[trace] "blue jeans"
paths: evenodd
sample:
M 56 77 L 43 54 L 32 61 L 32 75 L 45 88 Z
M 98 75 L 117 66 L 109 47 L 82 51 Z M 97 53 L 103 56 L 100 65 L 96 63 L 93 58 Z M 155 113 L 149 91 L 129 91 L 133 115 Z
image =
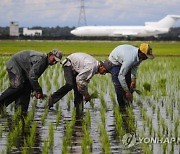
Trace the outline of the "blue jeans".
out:
M 122 87 L 120 83 L 118 78 L 119 74 L 119 73 L 121 66 L 113 66 L 111 70 L 112 80 L 114 85 L 117 98 L 117 99 L 119 106 L 124 107 L 126 105 L 127 105 L 129 104 L 126 104 L 125 97 L 125 92 Z M 129 70 L 125 77 L 127 85 L 128 85 L 128 88 L 130 88 L 131 80 L 131 70 Z

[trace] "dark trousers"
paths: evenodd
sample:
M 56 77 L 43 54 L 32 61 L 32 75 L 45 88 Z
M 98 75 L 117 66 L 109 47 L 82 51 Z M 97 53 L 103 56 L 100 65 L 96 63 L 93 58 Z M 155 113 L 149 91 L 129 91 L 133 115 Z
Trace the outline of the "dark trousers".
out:
M 79 92 L 77 88 L 76 79 L 77 73 L 74 73 L 72 70 L 71 66 L 64 66 L 64 75 L 66 82 L 66 84 L 58 90 L 51 95 L 53 104 L 60 100 L 63 97 L 70 91 L 73 89 L 74 91 L 74 105 L 77 109 L 78 108 L 80 103 L 82 103 L 83 106 L 83 95 Z
M 127 102 L 125 96 L 125 92 L 121 86 L 121 85 L 118 78 L 119 74 L 119 73 L 121 66 L 114 66 L 111 70 L 112 80 L 114 85 L 117 98 L 117 99 L 119 106 L 123 107 L 127 105 L 129 105 L 125 103 Z M 128 72 L 125 77 L 127 85 L 128 85 L 128 88 L 130 88 L 131 80 L 131 70 L 129 71 Z
M 15 101 L 15 107 L 16 109 L 19 105 L 20 106 L 23 112 L 27 112 L 29 104 L 31 91 L 31 86 L 29 82 L 27 81 L 23 83 L 16 87 L 13 87 L 12 85 L 3 92 L 0 97 L 0 107 L 6 106 L 6 107 L 10 104 Z M 11 80 L 13 80 L 14 77 L 15 79 L 15 75 L 10 72 L 8 72 L 9 78 Z

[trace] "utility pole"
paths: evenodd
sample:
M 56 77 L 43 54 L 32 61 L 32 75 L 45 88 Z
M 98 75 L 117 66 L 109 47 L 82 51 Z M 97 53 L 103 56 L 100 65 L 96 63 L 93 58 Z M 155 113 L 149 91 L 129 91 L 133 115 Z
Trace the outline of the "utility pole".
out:
M 79 15 L 78 26 L 83 26 L 87 25 L 86 20 L 85 9 L 84 0 L 81 0 L 80 11 Z

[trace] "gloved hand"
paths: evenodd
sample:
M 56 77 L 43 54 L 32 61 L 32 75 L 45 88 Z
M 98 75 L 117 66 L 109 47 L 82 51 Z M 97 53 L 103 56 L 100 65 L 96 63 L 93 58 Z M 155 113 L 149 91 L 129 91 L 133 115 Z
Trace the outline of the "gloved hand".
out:
M 132 93 L 131 94 L 130 90 L 126 90 L 125 93 L 126 98 L 130 101 L 132 102 L 133 98 Z
M 33 94 L 37 99 L 40 99 L 44 97 L 43 93 L 41 93 L 34 91 Z
M 87 102 L 91 100 L 91 96 L 89 94 L 85 94 L 87 95 L 84 95 L 84 100 Z

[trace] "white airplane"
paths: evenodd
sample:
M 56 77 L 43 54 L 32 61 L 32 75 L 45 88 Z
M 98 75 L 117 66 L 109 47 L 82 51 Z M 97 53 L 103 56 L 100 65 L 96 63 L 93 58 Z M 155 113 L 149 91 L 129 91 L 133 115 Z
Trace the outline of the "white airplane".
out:
M 152 36 L 156 36 L 159 34 L 167 33 L 176 21 L 176 20 L 180 19 L 180 15 L 168 15 L 165 17 L 157 22 L 145 22 L 145 26 L 86 26 L 78 27 L 70 32 L 73 34 L 77 36 L 106 36 L 113 37 L 130 36 L 141 37 Z

